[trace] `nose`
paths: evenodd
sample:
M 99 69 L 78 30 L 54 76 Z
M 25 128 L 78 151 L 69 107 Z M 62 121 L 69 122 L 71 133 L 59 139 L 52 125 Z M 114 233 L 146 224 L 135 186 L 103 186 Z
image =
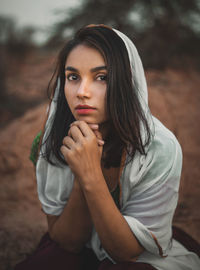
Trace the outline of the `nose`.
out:
M 78 89 L 77 92 L 77 97 L 82 99 L 83 98 L 89 98 L 91 97 L 90 84 L 89 80 L 85 79 L 86 80 L 82 80 L 81 84 L 80 84 Z

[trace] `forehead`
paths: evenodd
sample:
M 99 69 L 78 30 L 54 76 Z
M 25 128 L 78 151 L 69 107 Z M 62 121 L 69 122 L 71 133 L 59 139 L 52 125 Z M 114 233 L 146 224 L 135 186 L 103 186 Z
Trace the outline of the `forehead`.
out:
M 105 62 L 103 57 L 100 52 L 96 49 L 88 46 L 86 45 L 78 45 L 70 52 L 66 60 L 66 62 L 65 66 L 73 66 L 75 67 L 81 65 L 86 65 L 86 64 L 91 67 L 102 65 L 105 65 Z

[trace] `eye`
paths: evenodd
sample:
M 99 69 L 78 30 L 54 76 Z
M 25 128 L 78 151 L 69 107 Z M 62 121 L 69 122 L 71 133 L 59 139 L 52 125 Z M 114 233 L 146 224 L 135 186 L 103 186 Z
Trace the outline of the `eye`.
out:
M 107 75 L 103 74 L 99 75 L 98 75 L 96 79 L 99 81 L 106 81 L 107 79 Z
M 68 74 L 67 77 L 68 81 L 74 81 L 78 80 L 78 75 L 76 74 Z

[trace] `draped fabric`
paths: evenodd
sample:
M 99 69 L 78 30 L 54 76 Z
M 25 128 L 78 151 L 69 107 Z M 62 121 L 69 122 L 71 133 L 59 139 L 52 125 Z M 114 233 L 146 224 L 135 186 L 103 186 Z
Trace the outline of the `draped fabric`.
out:
M 146 148 L 147 156 L 142 155 L 138 152 L 135 153 L 134 159 L 125 166 L 122 172 L 120 180 L 121 186 L 120 212 L 124 217 L 133 233 L 146 250 L 139 256 L 138 261 L 152 264 L 155 268 L 165 270 L 178 269 L 185 270 L 190 269 L 195 270 L 200 269 L 200 262 L 198 256 L 193 253 L 188 251 L 180 244 L 172 238 L 172 220 L 178 199 L 178 194 L 182 165 L 182 153 L 181 148 L 175 136 L 157 119 L 151 115 L 148 106 L 148 97 L 147 86 L 143 66 L 136 48 L 130 39 L 122 33 L 117 30 L 113 30 L 124 42 L 128 52 L 133 78 L 133 83 L 137 90 L 142 108 L 147 118 L 153 135 L 149 144 Z M 38 195 L 45 213 L 53 215 L 60 215 L 68 201 L 73 185 L 74 176 L 68 166 L 57 167 L 50 164 L 40 155 L 37 163 L 36 170 L 38 189 Z M 94 227 L 91 238 L 86 246 L 92 248 L 99 260 L 107 258 L 113 261 L 102 247 L 96 231 Z M 57 87 L 53 101 L 51 104 L 49 116 L 46 125 L 45 138 L 49 132 L 56 107 L 56 96 L 60 87 Z M 145 140 L 145 134 L 143 126 L 141 125 L 142 138 Z

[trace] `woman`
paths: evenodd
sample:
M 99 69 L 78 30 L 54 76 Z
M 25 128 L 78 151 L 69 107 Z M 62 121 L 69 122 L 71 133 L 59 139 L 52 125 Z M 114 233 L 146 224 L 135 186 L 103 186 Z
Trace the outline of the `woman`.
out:
M 174 135 L 155 118 L 151 114 L 148 107 L 146 82 L 142 65 L 140 58 L 135 47 L 128 37 L 118 31 L 102 25 L 90 25 L 79 30 L 71 41 L 64 47 L 59 56 L 55 89 L 43 138 L 43 142 L 36 169 L 39 198 L 48 221 L 49 236 L 43 238 L 35 254 L 28 260 L 18 265 L 16 269 L 147 269 L 194 269 L 200 269 L 200 263 L 197 255 L 185 249 L 182 245 L 172 238 L 172 219 L 177 204 L 179 184 L 182 164 L 182 155 L 180 146 Z

